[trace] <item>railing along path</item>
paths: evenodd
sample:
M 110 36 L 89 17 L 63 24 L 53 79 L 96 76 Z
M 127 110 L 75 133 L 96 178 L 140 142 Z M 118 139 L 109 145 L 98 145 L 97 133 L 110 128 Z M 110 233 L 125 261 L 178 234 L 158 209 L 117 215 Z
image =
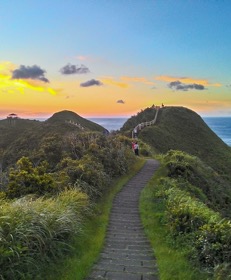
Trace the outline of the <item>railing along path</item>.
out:
M 132 131 L 132 138 L 136 138 L 137 136 L 138 131 L 142 130 L 145 127 L 150 126 L 155 124 L 157 119 L 159 108 L 158 106 L 156 109 L 156 111 L 155 116 L 153 120 L 145 122 L 143 122 L 137 125 Z

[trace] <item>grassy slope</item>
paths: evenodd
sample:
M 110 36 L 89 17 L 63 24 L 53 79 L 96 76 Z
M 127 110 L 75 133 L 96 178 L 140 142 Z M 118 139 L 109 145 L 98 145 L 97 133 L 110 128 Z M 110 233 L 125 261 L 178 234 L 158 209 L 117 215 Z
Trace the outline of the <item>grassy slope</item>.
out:
M 133 128 L 138 124 L 144 122 L 153 120 L 155 118 L 156 110 L 155 108 L 147 108 L 143 111 L 142 111 L 136 115 L 133 116 L 126 121 L 121 129 L 122 134 L 127 132 L 130 136 Z
M 40 126 L 40 122 L 38 121 L 26 120 L 18 119 L 13 123 L 11 123 L 7 120 L 1 120 L 0 123 L 0 148 L 5 149 L 10 143 L 15 141 L 16 139 L 17 138 L 23 136 L 25 132 L 26 131 L 30 128 L 33 132 L 33 130 L 37 130 Z
M 23 135 L 26 139 L 28 135 L 32 133 L 38 137 L 47 135 L 50 132 L 59 134 L 66 132 L 77 131 L 81 129 L 73 125 L 67 123 L 66 121 L 72 121 L 81 125 L 87 130 L 103 132 L 105 128 L 95 123 L 85 119 L 73 112 L 69 111 L 63 111 L 54 114 L 51 118 L 44 122 L 34 120 L 22 119 L 17 119 L 11 123 L 6 119 L 4 120 L 0 120 L 0 148 L 6 148 L 10 143 L 15 141 L 18 137 L 23 137 Z
M 198 156 L 202 160 L 220 173 L 225 175 L 229 174 L 231 167 L 231 148 L 224 143 L 206 124 L 198 114 L 184 107 L 167 107 L 160 109 L 158 116 L 156 125 L 144 128 L 139 134 L 138 137 L 155 149 L 158 153 L 165 153 L 171 149 L 181 150 L 192 155 Z M 146 121 L 150 120 L 149 113 L 150 109 L 139 114 L 143 116 L 144 119 L 147 114 Z M 131 129 L 135 126 L 129 126 L 125 123 L 126 130 Z M 139 123 L 140 116 L 139 119 L 137 117 L 137 123 Z
M 82 125 L 87 131 L 94 131 L 103 132 L 105 129 L 101 126 L 83 118 L 73 112 L 67 111 L 63 111 L 54 114 L 51 118 L 44 122 L 37 121 L 33 120 L 21 119 L 16 119 L 13 123 L 9 123 L 7 119 L 0 121 L 0 160 L 2 163 L 4 169 L 8 166 L 15 163 L 20 157 L 25 156 L 29 156 L 32 151 L 39 150 L 39 146 L 43 141 L 44 138 L 55 135 L 56 139 L 65 137 L 66 134 L 82 130 L 74 125 L 65 122 L 71 120 Z
M 45 124 L 51 124 L 56 126 L 65 123 L 65 125 L 68 125 L 64 122 L 68 121 L 72 121 L 72 122 L 80 124 L 80 125 L 88 130 L 103 132 L 105 129 L 101 126 L 97 124 L 82 117 L 75 113 L 70 111 L 65 110 L 63 111 L 55 113 L 51 118 L 49 118 L 46 122 L 45 120 Z M 69 125 L 69 127 L 73 127 L 73 125 Z

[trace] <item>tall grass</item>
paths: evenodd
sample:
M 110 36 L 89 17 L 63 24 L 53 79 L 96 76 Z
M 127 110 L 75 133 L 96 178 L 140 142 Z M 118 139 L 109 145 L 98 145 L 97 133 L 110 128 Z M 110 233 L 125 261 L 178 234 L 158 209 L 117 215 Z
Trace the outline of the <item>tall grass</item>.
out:
M 30 196 L 12 202 L 4 200 L 1 201 L 0 214 L 0 262 L 1 266 L 0 275 L 0 279 L 31 279 L 38 274 L 43 263 L 51 262 L 61 256 L 71 249 L 69 243 L 73 236 L 80 234 L 82 227 L 83 210 L 89 209 L 89 203 L 87 195 L 75 189 L 63 191 L 58 197 L 46 199 L 42 198 L 36 199 Z

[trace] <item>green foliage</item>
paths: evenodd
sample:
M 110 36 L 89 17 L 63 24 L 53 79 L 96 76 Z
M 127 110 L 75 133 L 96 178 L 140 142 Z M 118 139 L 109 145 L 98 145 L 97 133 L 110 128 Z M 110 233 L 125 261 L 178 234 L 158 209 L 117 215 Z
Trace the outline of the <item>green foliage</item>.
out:
M 152 179 L 142 191 L 140 202 L 141 218 L 146 233 L 151 243 L 157 259 L 157 264 L 160 277 L 161 280 L 167 280 L 171 279 L 180 280 L 193 280 L 197 279 L 204 280 L 209 280 L 211 275 L 205 271 L 202 271 L 194 262 L 193 264 L 188 261 L 188 256 L 192 254 L 191 252 L 185 244 L 185 240 L 180 239 L 183 237 L 185 238 L 185 235 L 181 234 L 179 236 L 169 237 L 169 227 L 165 216 L 166 205 L 165 204 L 167 197 L 164 192 L 175 186 L 170 180 L 159 181 L 162 176 L 162 172 L 159 168 Z M 176 239 L 179 239 L 180 246 L 176 246 Z
M 198 158 L 185 153 L 186 152 L 170 150 L 167 154 L 162 157 L 163 164 L 163 168 L 165 168 L 168 177 L 176 179 L 179 187 L 185 189 L 205 203 L 210 207 L 216 211 L 218 211 L 224 216 L 231 216 L 230 203 L 231 205 L 231 191 L 230 184 L 220 175 L 211 168 L 204 163 Z
M 92 199 L 101 194 L 104 189 L 109 186 L 110 180 L 111 179 L 106 173 L 102 164 L 95 158 L 90 155 L 86 155 L 79 160 L 73 160 L 70 158 L 66 158 L 60 163 L 59 168 L 69 179 L 67 184 L 78 186 L 82 191 L 86 192 Z
M 197 235 L 195 243 L 195 247 L 198 253 L 198 258 L 200 262 L 203 265 L 207 267 L 215 267 L 218 265 L 228 263 L 231 265 L 231 220 L 223 219 L 218 222 L 214 222 L 206 224 L 200 228 L 200 230 Z M 231 274 L 231 268 L 230 271 Z
M 220 214 L 207 206 L 214 205 L 217 209 L 216 196 L 213 201 L 208 194 L 212 193 L 214 195 L 223 197 L 217 192 L 222 186 L 223 179 L 212 169 L 203 164 L 198 158 L 191 156 L 179 151 L 169 151 L 166 155 L 162 156 L 162 165 L 158 173 L 160 178 L 155 183 L 155 189 L 153 189 L 153 196 L 152 201 L 160 211 L 160 222 L 164 225 L 168 232 L 168 239 L 176 248 L 184 246 L 187 250 L 188 257 L 194 264 L 212 272 L 214 275 L 215 279 L 224 279 L 223 274 L 230 278 L 231 270 L 230 272 L 231 256 L 230 250 L 231 244 L 231 221 L 226 218 L 222 218 Z M 208 186 L 208 190 L 204 189 L 201 185 L 202 182 Z M 198 191 L 198 186 L 203 192 L 207 199 Z M 198 185 L 194 186 L 195 182 Z M 215 187 L 213 182 L 216 183 Z
M 224 264 L 217 265 L 214 270 L 214 279 L 217 280 L 230 280 L 231 278 L 231 267 L 230 263 L 222 263 Z
M 0 263 L 1 267 L 0 274 L 0 279 L 31 279 L 37 275 L 42 263 L 48 263 L 66 253 L 70 248 L 68 242 L 74 235 L 79 234 L 82 229 L 82 220 L 83 214 L 89 206 L 87 195 L 75 189 L 70 189 L 63 192 L 55 198 L 46 199 L 42 198 L 36 199 L 30 196 L 11 202 L 3 201 L 1 205 L 0 214 Z
M 66 135 L 65 141 L 61 136 L 57 134 L 52 136 L 44 136 L 40 142 L 40 145 L 37 151 L 32 152 L 30 159 L 27 157 L 23 157 L 17 161 L 16 166 L 11 168 L 8 173 L 8 178 L 1 180 L 6 185 L 2 185 L 2 189 L 6 189 L 7 196 L 10 198 L 20 197 L 27 194 L 33 194 L 44 195 L 47 193 L 55 193 L 61 191 L 66 187 L 75 185 L 79 187 L 87 193 L 93 199 L 102 194 L 105 189 L 109 187 L 111 179 L 126 173 L 129 167 L 135 158 L 131 150 L 130 139 L 123 136 L 119 136 L 107 137 L 101 133 L 97 132 L 73 132 Z
M 5 192 L 1 192 L 0 190 L 0 201 L 6 198 L 6 193 Z
M 101 134 L 93 132 L 87 132 L 89 133 L 73 134 L 68 136 L 65 146 L 70 147 L 70 156 L 62 159 L 56 167 L 56 173 L 55 177 L 58 181 L 60 186 L 60 180 L 67 185 L 77 186 L 87 193 L 91 199 L 94 199 L 100 195 L 109 187 L 112 179 L 126 173 L 131 165 L 135 158 L 131 150 L 130 141 L 125 137 L 106 137 Z
M 204 225 L 212 221 L 218 221 L 220 216 L 208 208 L 205 204 L 201 202 L 197 199 L 190 196 L 190 194 L 185 191 L 181 190 L 177 187 L 177 182 L 172 180 L 163 178 L 160 181 L 162 192 L 158 191 L 158 196 L 165 198 L 165 203 L 166 211 L 165 216 L 166 222 L 170 232 L 173 236 L 195 232 L 199 229 Z
M 127 172 L 136 159 L 132 152 L 129 140 L 125 137 L 108 137 L 96 132 L 70 133 L 64 142 L 60 137 L 52 136 L 43 138 L 36 153 L 32 153 L 32 160 L 24 156 L 19 159 L 14 167 L 10 168 L 6 193 L 7 198 L 22 198 L 11 202 L 4 199 L 5 195 L 3 193 L 0 214 L 0 265 L 8 269 L 1 271 L 0 278 L 13 279 L 30 279 L 44 265 L 57 259 L 70 250 L 70 243 L 73 236 L 77 236 L 82 229 L 82 214 L 89 214 L 88 200 L 94 202 L 110 188 L 113 179 Z M 42 198 L 35 199 L 38 195 Z
M 40 151 L 39 149 L 40 154 L 36 156 L 37 158 L 39 155 L 40 160 L 43 159 L 47 161 L 52 168 L 56 168 L 55 167 L 59 162 L 62 158 L 63 148 L 62 138 L 58 135 L 51 135 L 53 136 L 44 137 L 41 142 L 40 145 Z M 32 155 L 32 158 L 35 158 L 35 156 L 35 155 Z
M 33 167 L 31 162 L 27 157 L 23 157 L 17 161 L 16 168 L 11 168 L 9 176 L 9 182 L 7 186 L 6 194 L 8 198 L 16 198 L 21 197 L 28 194 L 33 194 L 44 195 L 47 193 L 55 193 L 55 185 L 51 175 L 46 173 L 47 169 L 47 162 L 42 162 L 38 167 Z
M 88 133 L 73 134 L 69 135 L 66 140 L 66 144 L 69 148 L 70 156 L 75 159 L 80 159 L 86 154 L 90 155 L 103 165 L 105 172 L 112 177 L 115 177 L 123 174 L 128 171 L 128 167 L 134 159 L 131 150 L 131 143 L 130 139 L 126 137 L 116 136 L 110 136 L 106 137 L 102 134 L 94 132 L 86 132 Z

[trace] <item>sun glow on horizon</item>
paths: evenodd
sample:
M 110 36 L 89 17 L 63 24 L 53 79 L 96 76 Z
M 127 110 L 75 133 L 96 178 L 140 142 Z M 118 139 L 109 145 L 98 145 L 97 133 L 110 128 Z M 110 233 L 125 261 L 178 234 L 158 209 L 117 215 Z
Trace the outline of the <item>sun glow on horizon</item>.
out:
M 82 76 L 78 79 L 71 78 L 64 80 L 56 80 L 52 82 L 53 87 L 50 87 L 48 82 L 38 79 L 29 78 L 25 79 L 19 78 L 12 78 L 12 72 L 18 67 L 10 62 L 4 62 L 0 64 L 0 87 L 1 105 L 5 108 L 0 114 L 2 118 L 9 107 L 9 113 L 13 111 L 24 116 L 31 118 L 43 118 L 56 112 L 62 111 L 66 108 L 84 117 L 95 117 L 99 118 L 110 117 L 129 117 L 136 114 L 141 110 L 147 108 L 153 104 L 157 105 L 166 104 L 170 106 L 180 106 L 187 107 L 201 114 L 226 115 L 229 110 L 231 99 L 215 92 L 215 88 L 222 87 L 221 83 L 213 83 L 205 79 L 186 77 L 180 77 L 163 75 L 154 77 L 155 83 L 150 78 L 143 76 L 121 76 L 117 78 L 110 76 L 104 76 L 100 78 L 84 80 Z M 208 93 L 206 91 L 196 91 L 192 90 L 182 91 L 174 91 L 166 84 L 164 87 L 158 83 L 166 83 L 177 82 L 176 81 L 185 85 L 199 84 L 210 88 Z M 213 100 L 208 99 L 211 94 L 213 95 Z M 98 80 L 98 85 L 93 86 L 92 80 L 95 84 Z M 84 81 L 87 86 L 80 86 Z M 219 105 L 219 110 L 216 109 Z

